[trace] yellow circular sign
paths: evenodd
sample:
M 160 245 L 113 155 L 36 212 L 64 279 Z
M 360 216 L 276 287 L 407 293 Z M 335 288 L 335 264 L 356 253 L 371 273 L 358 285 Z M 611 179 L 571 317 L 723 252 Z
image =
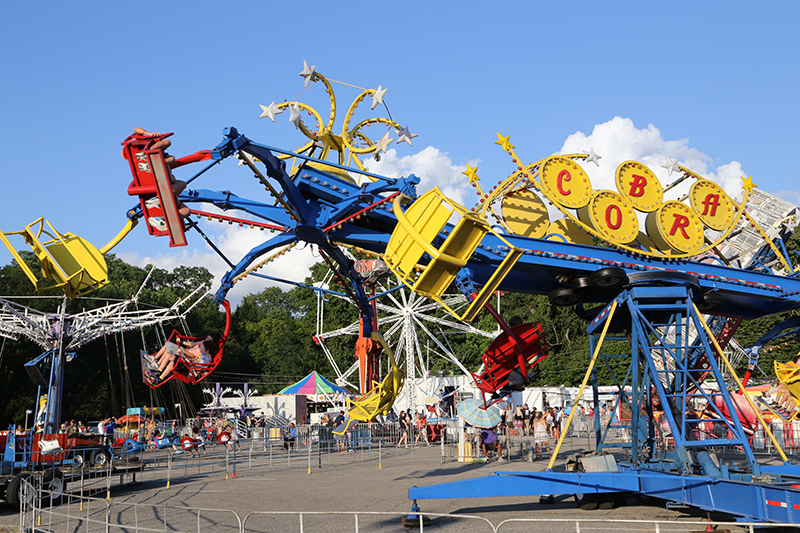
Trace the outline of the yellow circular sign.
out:
M 587 206 L 578 210 L 578 217 L 582 222 L 591 226 L 611 242 L 621 244 L 627 244 L 633 241 L 637 236 L 639 231 L 638 218 L 630 203 L 617 192 L 605 190 L 596 192 Z
M 733 204 L 729 197 L 719 185 L 709 180 L 699 180 L 692 185 L 689 195 L 692 208 L 706 226 L 712 229 L 720 231 L 728 229 L 733 222 L 736 212 Z
M 549 226 L 549 219 L 547 209 L 542 199 L 532 191 L 527 190 L 522 192 L 514 192 L 504 197 L 502 203 L 502 216 L 508 227 L 514 234 L 525 237 L 540 238 L 544 236 Z
M 666 250 L 668 247 L 684 253 L 691 253 L 700 250 L 703 245 L 703 226 L 701 221 L 688 206 L 680 202 L 672 200 L 664 203 L 658 210 L 648 215 L 646 225 L 648 234 L 659 249 Z
M 584 170 L 575 162 L 568 158 L 558 156 L 554 156 L 547 159 L 541 166 L 541 183 L 547 188 L 548 196 L 560 205 L 566 208 L 576 209 L 586 206 L 591 198 L 592 192 L 591 184 Z
M 548 236 L 546 240 L 552 240 L 561 242 L 565 241 L 570 243 L 590 246 L 594 243 L 591 235 L 586 232 L 581 226 L 572 220 L 567 218 L 562 218 L 551 223 L 547 231 Z
M 626 161 L 619 165 L 616 172 L 616 187 L 635 209 L 645 212 L 655 211 L 660 206 L 663 199 L 663 190 L 658 179 L 647 166 L 635 161 Z

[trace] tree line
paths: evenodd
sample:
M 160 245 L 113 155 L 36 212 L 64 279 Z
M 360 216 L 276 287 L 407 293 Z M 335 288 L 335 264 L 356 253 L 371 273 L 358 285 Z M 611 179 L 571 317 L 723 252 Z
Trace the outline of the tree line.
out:
M 296 287 L 287 290 L 272 287 L 244 296 L 232 314 L 231 330 L 220 366 L 202 385 L 188 386 L 174 379 L 155 391 L 142 384 L 139 351 L 155 352 L 177 323 L 106 336 L 84 345 L 66 366 L 63 393 L 63 419 L 82 417 L 92 420 L 121 415 L 128 406 L 163 406 L 170 417 L 191 415 L 209 399 L 201 390 L 219 381 L 227 385 L 248 383 L 263 393 L 274 393 L 315 370 L 332 379 L 335 372 L 320 346 L 314 342 L 317 319 L 317 296 L 311 289 Z M 583 378 L 590 358 L 586 323 L 570 308 L 551 306 L 545 296 L 505 292 L 500 300 L 500 312 L 507 320 L 516 314 L 526 322 L 541 322 L 549 353 L 532 385 L 578 386 Z M 41 353 L 41 347 L 28 340 L 1 339 L 0 344 L 0 427 L 25 422 L 25 410 L 33 410 L 37 391 L 23 365 Z M 168 307 L 200 286 L 211 290 L 212 276 L 206 268 L 181 266 L 169 271 L 155 268 L 139 299 L 139 305 Z M 106 255 L 110 283 L 87 297 L 67 301 L 67 313 L 76 313 L 132 297 L 138 290 L 151 268 L 129 265 L 111 253 Z M 36 293 L 20 268 L 13 262 L 0 268 L 0 295 L 8 298 L 41 295 L 52 297 L 17 300 L 24 305 L 49 313 L 56 313 L 63 300 L 60 291 L 52 289 Z M 443 330 L 444 341 L 466 368 L 476 371 L 490 339 Z M 180 333 L 195 335 L 224 328 L 225 317 L 219 306 L 206 297 L 187 317 L 188 330 Z M 347 301 L 333 297 L 325 303 L 325 330 L 343 327 L 358 320 L 356 307 Z M 735 337 L 747 347 L 788 314 L 782 314 L 742 323 Z M 798 344 L 794 337 L 764 349 L 759 364 L 771 376 L 772 360 L 785 361 L 797 356 Z M 354 361 L 355 336 L 328 338 L 327 345 L 340 369 L 349 367 Z M 601 367 L 601 384 L 613 384 L 612 372 L 621 380 L 627 362 L 615 367 Z M 473 324 L 483 330 L 494 331 L 498 327 L 488 312 L 482 312 Z M 430 360 L 430 371 L 459 371 L 450 361 L 435 357 Z M 305 283 L 310 285 L 323 279 L 329 268 L 322 263 L 315 265 Z M 627 339 L 618 338 L 606 346 L 629 354 Z M 34 271 L 39 268 L 34 255 L 23 251 L 23 258 Z M 790 250 L 797 247 L 790 240 Z M 179 412 L 174 404 L 183 405 Z M 740 372 L 747 366 L 743 360 Z

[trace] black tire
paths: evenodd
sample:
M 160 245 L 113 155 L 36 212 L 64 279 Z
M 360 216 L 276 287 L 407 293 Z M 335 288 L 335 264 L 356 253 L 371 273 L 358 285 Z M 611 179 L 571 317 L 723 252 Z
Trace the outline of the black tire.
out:
M 575 495 L 575 500 L 577 505 L 583 510 L 590 511 L 598 509 L 599 501 L 598 494 L 584 494 L 582 495 Z
M 704 313 L 712 313 L 712 314 L 720 309 L 724 303 L 724 301 L 719 295 L 712 293 L 704 295 L 702 301 L 697 303 L 698 310 Z
M 75 452 L 73 459 L 73 463 L 75 467 L 79 469 L 83 468 L 83 467 L 85 463 L 85 459 L 82 453 L 80 452 Z
M 92 453 L 92 465 L 96 467 L 101 467 L 107 465 L 111 458 L 111 454 L 106 450 L 97 450 Z
M 608 510 L 613 509 L 616 505 L 616 501 L 613 499 L 603 499 L 605 500 L 601 500 L 598 504 L 598 509 L 604 510 Z
M 30 479 L 30 474 L 26 473 L 22 473 L 14 476 L 9 483 L 6 489 L 6 493 L 5 498 L 7 503 L 12 506 L 19 508 L 23 496 L 21 492 L 23 479 Z
M 62 472 L 59 470 L 49 470 L 44 474 L 42 485 L 42 490 L 49 491 L 44 495 L 49 498 L 50 503 L 54 505 L 61 503 L 67 486 L 67 483 Z
M 571 288 L 560 288 L 552 291 L 548 294 L 548 298 L 551 304 L 555 306 L 572 306 L 580 302 L 581 300 L 580 296 L 574 292 Z
M 574 279 L 571 284 L 571 289 L 575 292 L 579 294 L 584 294 L 592 290 L 592 285 L 588 277 L 582 276 Z
M 614 267 L 608 267 L 597 270 L 589 276 L 589 281 L 593 287 L 603 290 L 611 289 L 624 286 L 628 283 L 628 276 L 624 269 Z
M 628 275 L 628 282 L 630 286 L 641 285 L 668 286 L 671 285 L 682 285 L 695 290 L 699 294 L 700 285 L 698 279 L 690 274 L 679 272 L 652 271 L 646 272 L 636 272 Z

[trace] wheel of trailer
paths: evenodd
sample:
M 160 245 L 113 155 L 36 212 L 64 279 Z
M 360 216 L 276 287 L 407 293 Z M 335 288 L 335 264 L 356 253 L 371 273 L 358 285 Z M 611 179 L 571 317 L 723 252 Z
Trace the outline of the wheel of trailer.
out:
M 599 494 L 583 494 L 579 495 L 578 494 L 574 495 L 576 503 L 582 510 L 586 510 L 588 511 L 597 509 L 600 503 Z
M 577 505 L 583 510 L 593 510 L 597 509 L 606 510 L 610 510 L 623 504 L 627 496 L 627 493 L 596 493 L 592 494 L 574 495 Z
M 79 469 L 83 468 L 83 467 L 85 463 L 85 459 L 82 452 L 74 452 L 73 461 L 74 466 Z
M 63 498 L 67 483 L 62 472 L 60 470 L 52 469 L 54 470 L 49 470 L 44 474 L 42 486 L 42 491 L 48 491 L 45 495 L 53 505 L 59 504 Z
M 610 289 L 623 286 L 628 283 L 628 278 L 627 273 L 623 269 L 615 267 L 608 267 L 597 270 L 589 276 L 589 281 L 592 286 L 599 289 Z
M 23 488 L 22 480 L 26 480 L 30 482 L 32 476 L 28 473 L 21 473 L 14 476 L 9 483 L 6 489 L 5 499 L 8 504 L 15 507 L 19 507 L 24 497 L 22 492 Z M 31 493 L 28 500 L 32 500 L 33 496 Z
M 551 304 L 555 306 L 572 306 L 580 302 L 581 300 L 580 296 L 570 288 L 559 288 L 552 291 L 548 294 L 548 298 Z
M 96 467 L 104 466 L 109 462 L 111 458 L 111 454 L 106 450 L 95 450 L 92 455 L 92 465 Z

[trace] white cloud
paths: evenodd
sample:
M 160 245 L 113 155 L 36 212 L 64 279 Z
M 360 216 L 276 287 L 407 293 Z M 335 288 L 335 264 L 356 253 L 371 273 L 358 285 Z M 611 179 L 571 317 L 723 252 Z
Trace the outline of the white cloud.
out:
M 616 190 L 614 178 L 617 167 L 626 160 L 636 160 L 648 166 L 665 186 L 679 177 L 674 173 L 670 176 L 666 168 L 662 168 L 668 157 L 678 160 L 681 165 L 704 177 L 720 184 L 730 196 L 735 197 L 741 189 L 743 172 L 740 163 L 735 161 L 715 166 L 713 158 L 690 146 L 688 139 L 665 140 L 658 128 L 651 124 L 643 129 L 637 129 L 631 119 L 617 116 L 606 122 L 595 126 L 589 136 L 580 131 L 568 136 L 558 154 L 579 153 L 593 149 L 601 158 L 599 168 L 592 163 L 581 163 L 589 175 L 595 190 L 604 189 Z M 670 198 L 686 192 L 691 185 L 688 181 L 676 188 Z
M 447 153 L 430 146 L 415 154 L 398 158 L 396 149 L 391 149 L 382 155 L 380 161 L 371 160 L 369 164 L 371 172 L 392 178 L 406 177 L 410 174 L 414 174 L 422 179 L 417 192 L 422 193 L 438 186 L 446 196 L 462 205 L 470 192 L 469 182 L 463 173 L 466 169 L 466 164 L 454 164 Z M 477 162 L 470 161 L 470 166 L 477 166 Z

